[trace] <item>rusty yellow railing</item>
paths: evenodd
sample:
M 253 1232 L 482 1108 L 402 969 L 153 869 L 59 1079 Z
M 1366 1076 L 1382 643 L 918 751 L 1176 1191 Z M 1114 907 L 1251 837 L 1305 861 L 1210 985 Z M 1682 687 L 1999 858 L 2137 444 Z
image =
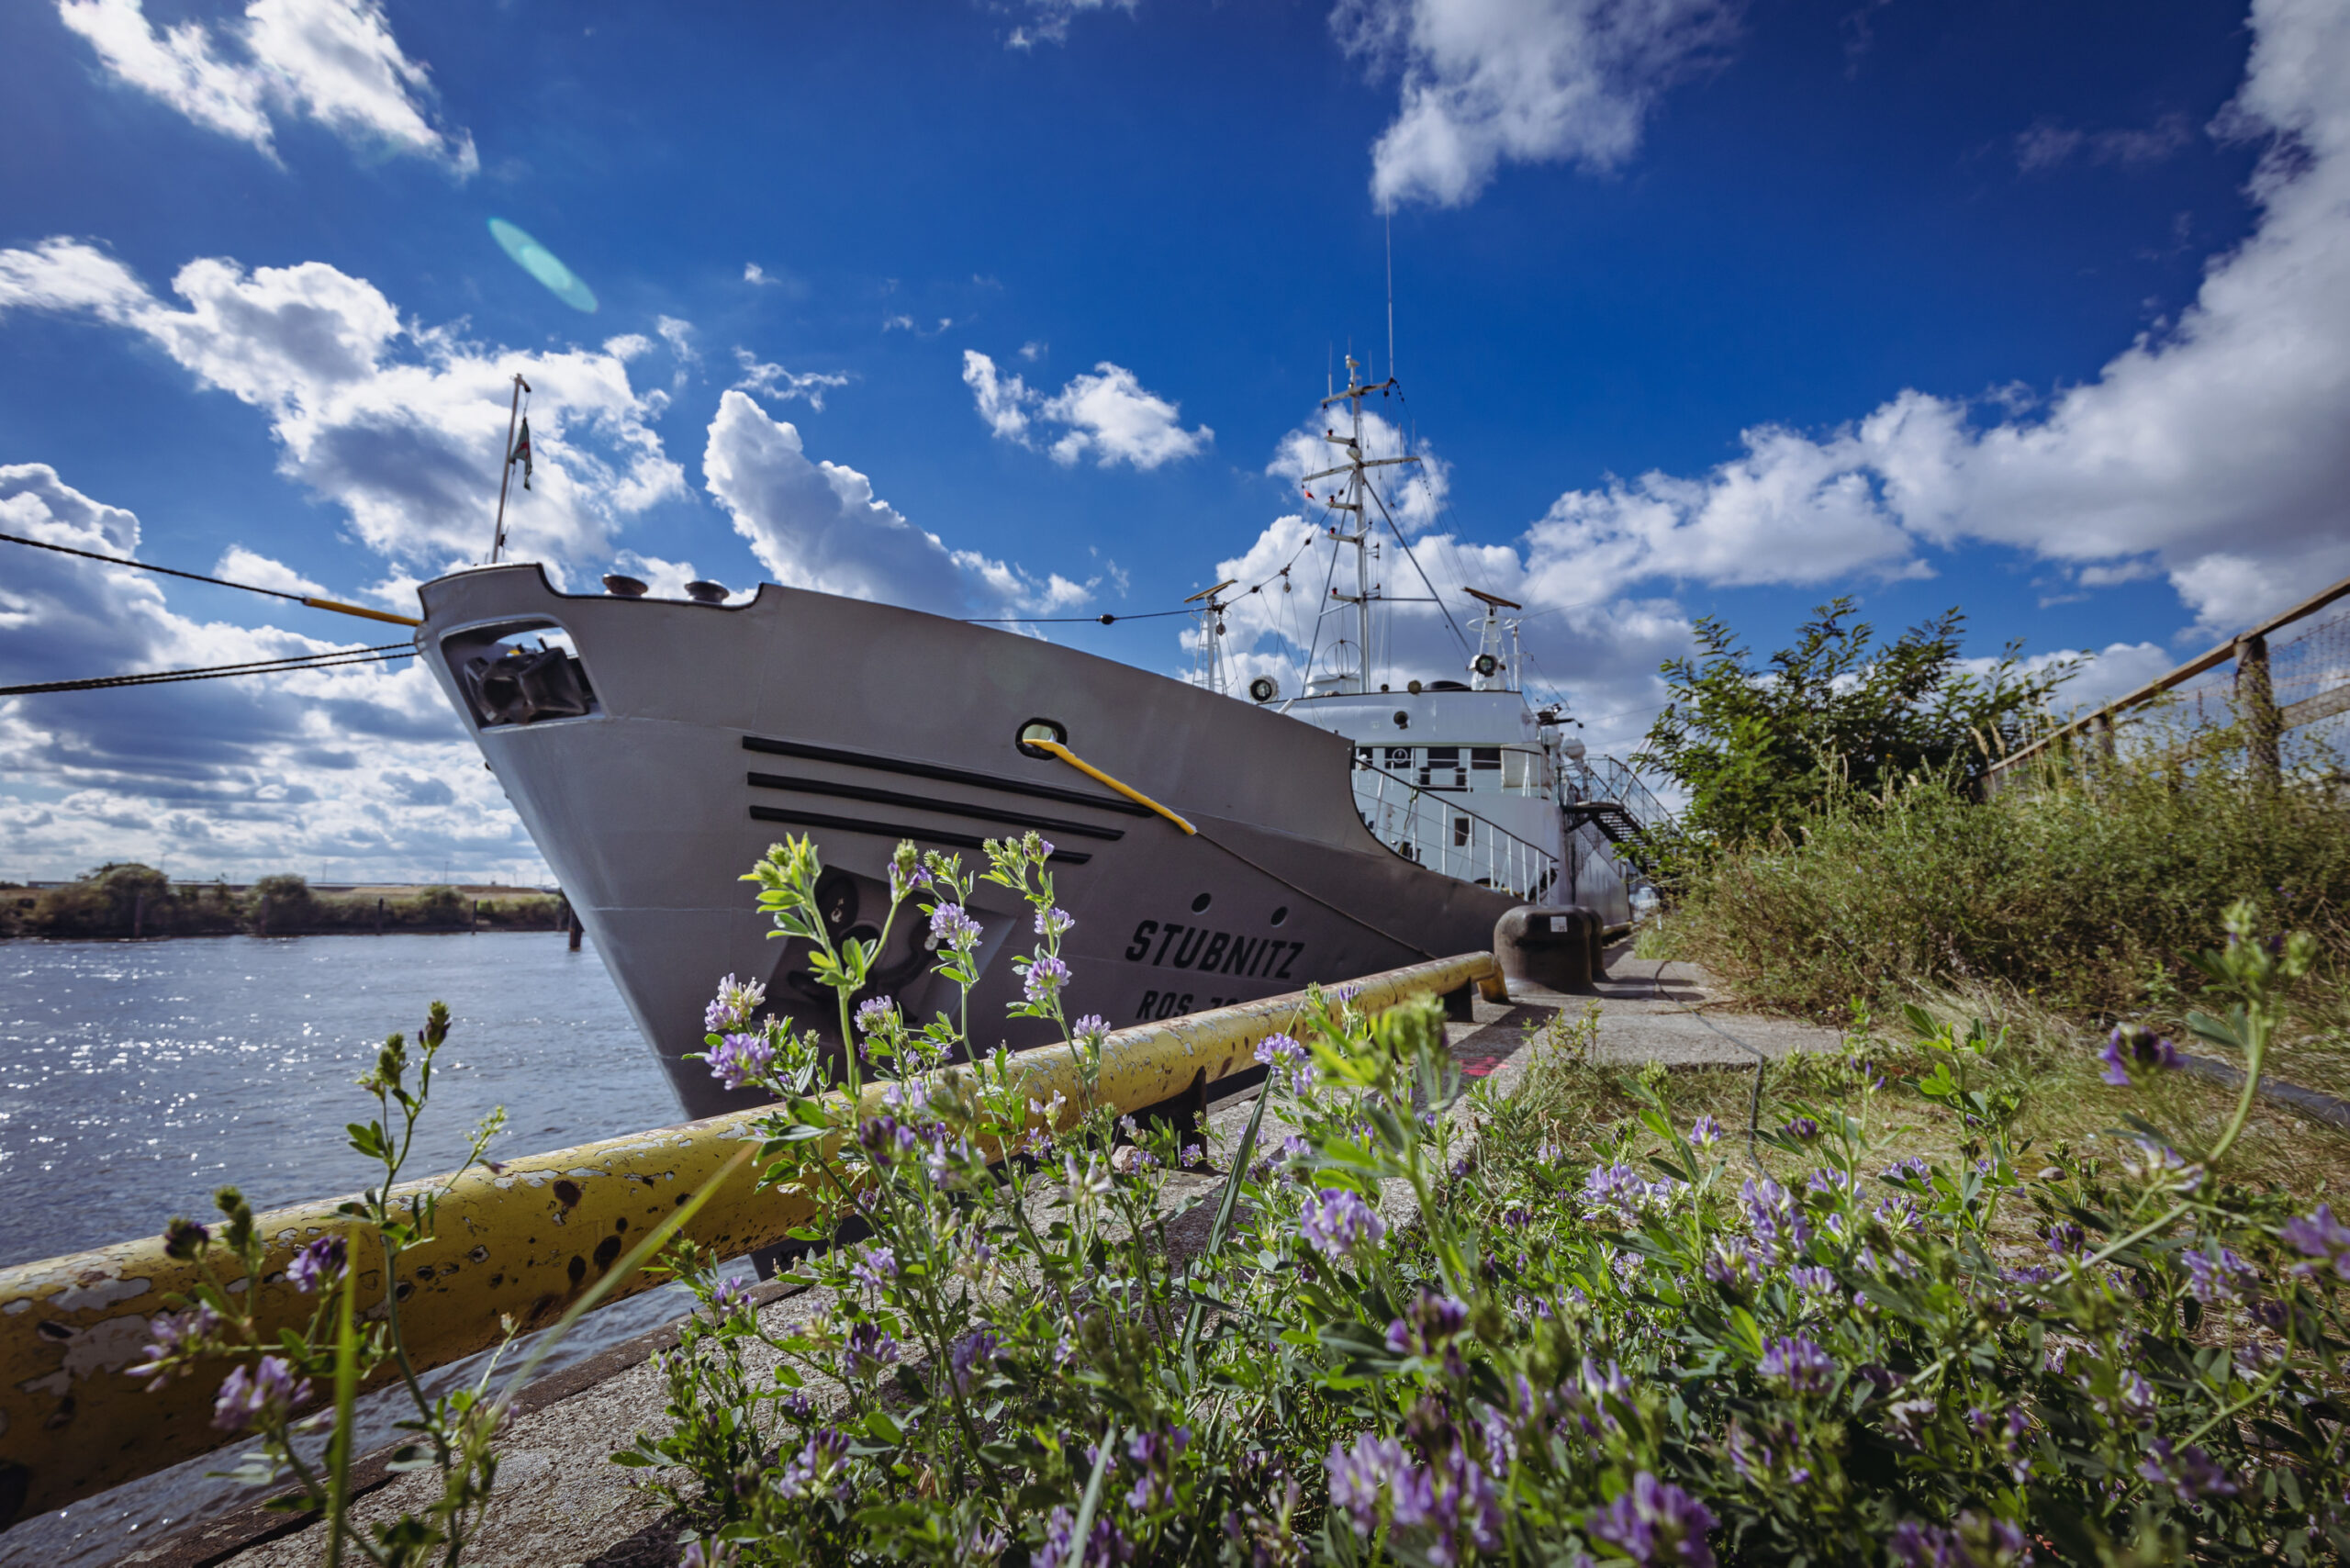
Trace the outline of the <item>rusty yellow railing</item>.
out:
M 652 1226 L 699 1189 L 755 1132 L 755 1109 L 533 1157 L 431 1184 L 442 1187 L 436 1237 L 406 1253 L 398 1290 L 408 1346 L 419 1368 L 445 1364 L 497 1342 L 502 1313 L 532 1328 L 549 1324 Z M 136 1361 L 166 1294 L 193 1289 L 193 1267 L 167 1258 L 157 1238 L 0 1270 L 0 1529 L 199 1453 L 224 1440 L 209 1424 L 215 1381 L 183 1380 L 151 1394 L 122 1371 Z M 1294 993 L 1114 1032 L 1102 1048 L 1101 1094 L 1123 1112 L 1158 1104 L 1249 1067 L 1256 1044 L 1292 1018 L 1301 997 Z M 755 1190 L 748 1166 L 697 1214 L 687 1233 L 725 1257 L 776 1244 L 808 1215 L 803 1204 Z M 349 1225 L 327 1200 L 259 1215 L 273 1271 L 260 1286 L 264 1326 L 300 1325 L 313 1305 L 275 1273 L 311 1238 Z M 1381 1009 L 1409 995 L 1450 992 L 1472 983 L 1497 998 L 1502 985 L 1494 958 L 1483 952 L 1412 966 L 1352 982 L 1358 1006 Z M 1023 1054 L 1035 1099 L 1079 1088 L 1073 1054 L 1064 1046 Z M 385 1284 L 360 1252 L 363 1290 L 379 1293 Z

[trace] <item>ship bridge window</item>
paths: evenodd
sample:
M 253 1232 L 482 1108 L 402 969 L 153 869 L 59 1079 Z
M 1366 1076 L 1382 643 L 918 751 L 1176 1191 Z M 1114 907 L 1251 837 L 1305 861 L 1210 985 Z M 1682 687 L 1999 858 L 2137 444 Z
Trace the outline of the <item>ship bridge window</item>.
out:
M 1503 767 L 1501 747 L 1471 747 L 1472 767 L 1477 771 L 1498 771 Z
M 1406 772 L 1412 768 L 1412 748 L 1405 746 L 1392 746 L 1385 749 L 1385 767 L 1389 771 Z
M 1468 775 L 1460 755 L 1460 748 L 1454 746 L 1429 746 L 1425 749 L 1425 759 L 1416 781 L 1423 787 L 1438 789 L 1465 789 L 1468 785 Z
M 1505 788 L 1516 789 L 1532 788 L 1542 789 L 1548 786 L 1547 769 L 1540 753 L 1517 748 L 1509 748 L 1503 753 L 1503 781 Z
M 484 728 L 585 716 L 599 710 L 596 696 L 569 633 L 553 622 L 534 621 L 466 629 L 442 639 L 442 655 L 464 694 L 478 726 Z

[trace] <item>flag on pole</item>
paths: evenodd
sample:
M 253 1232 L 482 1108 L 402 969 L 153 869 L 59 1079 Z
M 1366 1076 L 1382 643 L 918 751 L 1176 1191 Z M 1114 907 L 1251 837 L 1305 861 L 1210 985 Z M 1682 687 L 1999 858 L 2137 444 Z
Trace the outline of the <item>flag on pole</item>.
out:
M 513 463 L 520 462 L 524 467 L 524 488 L 530 490 L 532 467 L 532 443 L 527 417 L 521 420 L 519 438 L 509 458 L 509 469 Z

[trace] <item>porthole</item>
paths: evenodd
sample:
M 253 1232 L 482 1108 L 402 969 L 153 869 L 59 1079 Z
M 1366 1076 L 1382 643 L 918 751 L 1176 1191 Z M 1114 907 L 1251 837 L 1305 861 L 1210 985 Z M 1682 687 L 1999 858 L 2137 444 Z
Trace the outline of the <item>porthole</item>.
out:
M 1204 913 L 1209 907 L 1212 902 L 1212 895 L 1206 892 L 1201 892 L 1191 902 L 1191 909 L 1193 913 Z
M 1020 727 L 1015 741 L 1016 747 L 1023 755 L 1038 759 L 1049 759 L 1054 755 L 1033 743 L 1040 741 L 1066 745 L 1068 738 L 1066 726 L 1051 719 L 1036 718 L 1027 722 Z
M 1281 906 L 1275 909 L 1270 915 L 1270 924 L 1274 926 L 1279 926 L 1283 924 L 1288 916 L 1289 911 L 1287 906 Z

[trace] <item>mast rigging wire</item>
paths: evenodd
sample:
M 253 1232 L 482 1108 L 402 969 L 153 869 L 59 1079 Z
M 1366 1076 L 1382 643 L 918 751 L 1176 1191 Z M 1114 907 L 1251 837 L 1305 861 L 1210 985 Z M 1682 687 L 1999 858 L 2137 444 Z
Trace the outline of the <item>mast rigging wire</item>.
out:
M 415 657 L 417 651 L 412 644 L 397 644 L 370 647 L 335 650 L 280 659 L 180 670 L 151 672 L 0 688 L 0 698 L 160 684 L 250 675 L 276 674 Z
M 276 598 L 317 608 L 399 625 L 415 626 L 422 624 L 418 619 L 321 598 L 264 588 L 97 553 L 2 532 L 0 542 L 7 542 L 96 561 Z

